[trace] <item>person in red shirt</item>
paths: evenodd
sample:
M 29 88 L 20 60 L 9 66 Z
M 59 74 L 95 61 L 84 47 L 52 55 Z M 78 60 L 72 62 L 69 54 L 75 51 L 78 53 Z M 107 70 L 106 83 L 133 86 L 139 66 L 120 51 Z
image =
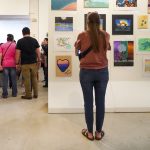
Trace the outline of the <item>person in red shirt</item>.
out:
M 93 131 L 93 89 L 95 90 L 95 94 L 96 116 L 96 125 L 95 138 L 96 140 L 100 140 L 102 139 L 104 135 L 104 131 L 102 130 L 104 118 L 105 110 L 105 96 L 107 84 L 109 79 L 107 54 L 106 56 L 106 54 L 108 49 L 110 49 L 109 39 L 110 37 L 108 33 L 102 30 L 100 30 L 100 21 L 99 14 L 96 12 L 92 12 L 87 14 L 87 30 L 79 34 L 75 43 L 75 52 L 77 56 L 78 54 L 79 49 L 81 54 L 82 53 L 90 47 L 92 47 L 90 51 L 82 58 L 80 60 L 80 82 L 82 89 L 84 100 L 85 114 L 85 118 L 87 126 L 87 129 L 83 129 L 82 132 L 83 135 L 90 140 L 94 140 Z

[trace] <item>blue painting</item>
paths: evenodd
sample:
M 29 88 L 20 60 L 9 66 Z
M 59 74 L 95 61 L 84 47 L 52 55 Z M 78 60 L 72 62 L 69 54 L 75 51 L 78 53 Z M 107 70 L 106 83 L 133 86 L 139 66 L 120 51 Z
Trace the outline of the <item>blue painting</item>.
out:
M 133 15 L 112 15 L 112 34 L 115 35 L 133 35 Z
M 137 7 L 137 0 L 116 0 L 116 6 L 119 7 Z
M 55 31 L 73 31 L 73 17 L 63 17 L 65 18 L 59 17 L 55 17 Z

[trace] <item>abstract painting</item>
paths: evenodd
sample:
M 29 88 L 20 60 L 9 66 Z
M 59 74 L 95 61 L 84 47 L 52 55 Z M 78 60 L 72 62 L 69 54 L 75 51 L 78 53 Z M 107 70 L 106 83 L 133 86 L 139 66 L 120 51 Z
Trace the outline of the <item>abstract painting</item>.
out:
M 148 29 L 148 15 L 140 15 L 142 16 L 138 16 L 138 28 L 141 29 Z
M 71 36 L 55 36 L 54 41 L 54 50 L 57 51 L 71 51 L 72 50 L 72 46 L 73 40 Z
M 70 11 L 78 9 L 77 8 L 77 0 L 51 0 L 51 9 L 54 10 L 65 10 Z
M 106 32 L 106 14 L 99 14 L 100 20 L 100 28 L 101 30 L 105 30 Z M 85 31 L 87 27 L 87 22 L 86 24 L 87 20 L 87 14 L 85 14 L 84 18 L 85 16 Z
M 148 14 L 150 14 L 150 0 L 148 0 Z
M 150 57 L 143 57 L 143 75 L 146 76 L 150 76 Z
M 84 7 L 87 8 L 108 8 L 109 6 L 109 0 L 84 0 Z
M 112 15 L 112 34 L 115 35 L 133 35 L 133 15 Z
M 70 56 L 56 56 L 56 77 L 71 77 L 72 75 L 72 57 Z
M 138 51 L 141 52 L 150 52 L 150 38 L 139 38 L 138 41 Z
M 134 41 L 114 41 L 114 66 L 133 66 L 134 60 Z
M 73 31 L 73 17 L 55 17 L 55 31 Z
M 137 7 L 137 0 L 116 0 L 116 7 Z

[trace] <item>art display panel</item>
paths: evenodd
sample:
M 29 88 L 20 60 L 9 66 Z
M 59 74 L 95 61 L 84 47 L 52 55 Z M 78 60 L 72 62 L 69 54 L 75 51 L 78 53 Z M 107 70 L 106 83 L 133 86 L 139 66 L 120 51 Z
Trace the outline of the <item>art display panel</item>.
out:
M 99 14 L 100 20 L 100 28 L 101 30 L 105 30 L 106 32 L 106 14 Z M 87 20 L 87 14 L 85 14 L 84 17 L 84 25 L 85 23 L 84 27 L 85 25 L 85 31 L 87 27 L 87 22 L 86 24 Z
M 134 62 L 134 41 L 114 41 L 114 66 L 133 66 Z
M 140 15 L 142 16 L 138 16 L 138 28 L 141 29 L 148 29 L 148 15 Z
M 51 10 L 60 10 L 73 11 L 77 9 L 77 0 L 51 0 Z
M 72 57 L 67 55 L 63 55 L 65 56 L 56 56 L 56 77 L 71 77 L 72 75 Z
M 112 15 L 112 34 L 115 35 L 133 35 L 133 15 Z
M 87 8 L 108 8 L 109 6 L 109 0 L 84 0 L 84 7 Z
M 73 17 L 55 17 L 55 31 L 73 31 Z

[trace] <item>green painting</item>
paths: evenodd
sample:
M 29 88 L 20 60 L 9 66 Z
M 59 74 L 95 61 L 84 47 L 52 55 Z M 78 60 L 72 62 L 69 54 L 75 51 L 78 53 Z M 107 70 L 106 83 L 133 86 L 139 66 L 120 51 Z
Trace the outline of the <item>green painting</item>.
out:
M 108 8 L 109 6 L 109 0 L 84 0 L 84 7 L 87 8 Z
M 150 38 L 142 38 L 138 39 L 138 50 L 141 52 L 150 52 Z

